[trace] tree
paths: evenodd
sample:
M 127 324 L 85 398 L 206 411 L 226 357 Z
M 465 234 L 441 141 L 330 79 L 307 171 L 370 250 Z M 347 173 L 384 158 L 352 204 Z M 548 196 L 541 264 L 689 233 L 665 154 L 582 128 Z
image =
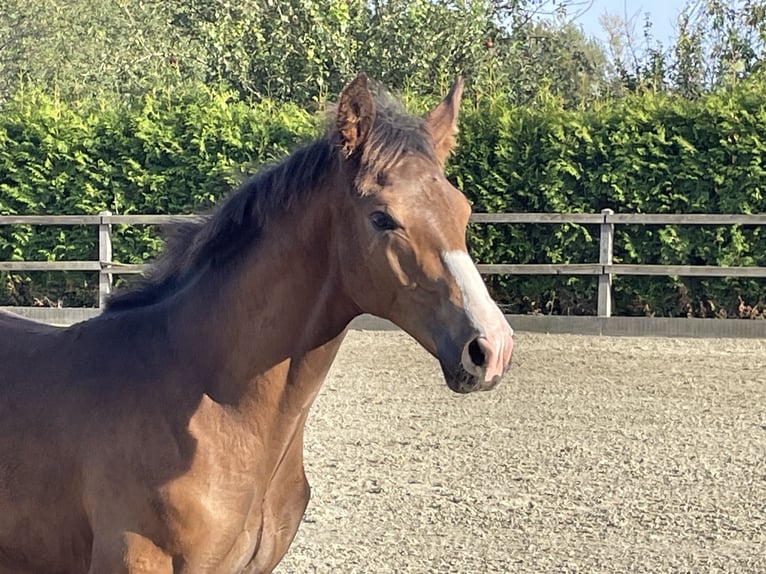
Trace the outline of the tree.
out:
M 562 7 L 579 7 L 583 1 L 525 0 L 502 2 L 495 0 L 237 0 L 68 0 L 6 0 L 0 7 L 0 99 L 21 79 L 56 89 L 62 97 L 88 97 L 95 94 L 130 95 L 161 86 L 171 87 L 186 82 L 219 83 L 236 90 L 243 98 L 291 100 L 308 107 L 339 91 L 345 82 L 360 70 L 396 89 L 424 94 L 442 91 L 458 72 L 483 90 L 515 94 L 518 100 L 529 99 L 545 77 L 573 102 L 593 91 L 591 80 L 598 81 L 601 56 L 574 27 L 567 27 L 562 17 Z
M 648 88 L 675 92 L 689 98 L 695 98 L 713 89 L 739 82 L 746 77 L 761 70 L 766 38 L 766 3 L 762 0 L 691 0 L 678 17 L 676 39 L 671 46 L 665 47 L 651 37 L 651 22 L 644 22 L 642 41 L 638 42 L 634 23 L 618 16 L 611 15 L 601 21 L 610 38 L 610 62 L 613 72 L 612 92 L 618 95 L 625 90 L 631 91 Z
M 502 31 L 500 36 L 494 43 L 496 52 L 492 54 L 494 61 L 490 63 L 494 82 L 507 99 L 519 105 L 528 104 L 533 101 L 542 85 L 546 85 L 549 92 L 558 97 L 569 107 L 576 106 L 592 100 L 602 91 L 606 75 L 606 56 L 595 40 L 587 39 L 580 28 L 563 19 L 553 20 L 530 21 L 510 32 Z
M 364 3 L 357 0 L 292 0 L 277 2 L 270 0 L 192 0 L 185 2 L 172 2 L 171 26 L 175 33 L 200 49 L 195 56 L 204 68 L 205 81 L 224 83 L 240 92 L 243 97 L 289 99 L 303 103 L 324 98 L 328 91 L 337 92 L 353 73 L 357 47 L 353 33 L 354 23 L 360 16 Z
M 672 68 L 674 83 L 680 91 L 688 95 L 696 95 L 708 88 L 736 83 L 757 70 L 762 59 L 766 37 L 766 2 L 750 0 L 697 0 L 689 3 L 679 18 L 678 39 L 674 48 L 674 59 Z
M 181 76 L 173 53 L 185 51 L 187 46 L 184 38 L 176 35 L 168 28 L 164 2 L 160 0 L 70 0 L 66 2 L 55 0 L 4 0 L 0 5 L 0 98 L 22 79 L 55 89 L 63 96 L 104 92 L 140 92 L 164 82 L 175 82 Z

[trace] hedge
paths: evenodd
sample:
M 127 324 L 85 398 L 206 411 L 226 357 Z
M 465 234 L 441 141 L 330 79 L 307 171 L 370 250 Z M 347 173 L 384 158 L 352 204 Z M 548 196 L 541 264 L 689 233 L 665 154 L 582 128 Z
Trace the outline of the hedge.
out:
M 565 111 L 559 102 L 543 94 L 534 107 L 512 109 L 495 101 L 464 115 L 460 144 L 450 172 L 471 197 L 476 211 L 600 212 L 605 207 L 621 213 L 763 213 L 766 209 L 766 103 L 763 86 L 754 82 L 692 101 L 664 94 L 648 93 L 634 95 L 585 111 Z M 622 226 L 616 226 L 615 263 L 715 265 L 766 265 L 766 234 L 761 227 L 725 226 Z M 762 313 L 766 297 L 763 280 L 690 278 L 616 277 L 613 285 L 618 315 L 701 316 L 756 316 Z M 581 263 L 598 261 L 597 228 L 579 225 L 505 226 L 478 229 L 472 244 L 478 259 L 487 262 L 541 263 Z M 491 280 L 496 293 L 517 312 L 593 313 L 596 300 L 595 278 L 505 277 Z
M 766 92 L 762 83 L 753 81 L 691 101 L 655 93 L 636 94 L 586 110 L 572 111 L 544 91 L 533 105 L 515 108 L 498 99 L 478 98 L 464 105 L 459 143 L 448 169 L 449 176 L 468 196 L 477 211 L 597 212 L 608 207 L 619 213 L 761 213 L 766 207 Z M 98 103 L 63 102 L 41 91 L 20 91 L 3 108 L 0 117 L 0 214 L 94 214 L 106 209 L 116 213 L 186 213 L 207 209 L 262 163 L 272 161 L 318 133 L 322 119 L 293 105 L 247 104 L 221 90 L 202 87 L 180 93 L 154 92 L 129 106 Z M 711 265 L 766 265 L 766 237 L 760 227 L 617 226 L 614 262 Z M 756 316 L 763 312 L 766 296 L 764 281 L 733 279 L 615 277 L 616 314 L 653 314 L 667 316 Z M 565 225 L 484 225 L 471 228 L 470 247 L 481 262 L 550 263 L 596 262 L 598 255 L 597 227 L 569 224 Z M 494 294 L 511 312 L 594 313 L 596 279 L 537 276 L 494 276 L 489 281 Z M 95 259 L 95 228 L 0 228 L 0 260 Z M 4 274 L 0 304 L 93 305 L 96 278 L 86 274 L 39 274 L 33 276 Z M 153 257 L 161 246 L 156 230 L 138 227 L 116 229 L 115 259 L 125 262 L 142 262 Z
M 4 108 L 0 117 L 0 214 L 96 214 L 105 209 L 117 214 L 155 213 L 160 214 L 189 213 L 208 210 L 262 162 L 274 161 L 317 132 L 317 119 L 294 105 L 244 104 L 225 91 L 202 88 L 182 93 L 151 93 L 131 107 L 106 104 L 70 105 L 40 91 L 20 92 Z M 16 226 L 0 229 L 0 260 L 61 260 L 97 259 L 96 228 L 63 228 Z M 95 300 L 96 277 L 80 273 L 38 273 L 33 275 L 5 274 L 0 294 L 0 305 L 61 304 L 65 306 L 92 306 Z M 118 226 L 114 231 L 114 258 L 125 263 L 144 263 L 156 255 L 162 244 L 156 228 Z

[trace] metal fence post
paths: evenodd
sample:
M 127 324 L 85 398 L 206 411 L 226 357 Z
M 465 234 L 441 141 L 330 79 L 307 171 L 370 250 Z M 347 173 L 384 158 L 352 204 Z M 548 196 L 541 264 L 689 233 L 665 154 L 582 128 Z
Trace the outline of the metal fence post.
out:
M 603 221 L 600 226 L 600 247 L 599 262 L 601 266 L 611 265 L 613 262 L 613 249 L 614 223 L 608 222 L 608 216 L 614 214 L 613 210 L 608 208 L 600 210 L 604 217 Z M 597 312 L 599 317 L 610 317 L 612 310 L 612 294 L 611 290 L 612 282 L 612 277 L 611 273 L 606 273 L 602 266 L 602 271 L 599 276 L 598 291 L 598 303 Z
M 111 266 L 112 260 L 112 247 L 111 224 L 107 223 L 104 218 L 113 214 L 109 211 L 103 211 L 99 213 L 101 220 L 99 227 L 99 260 L 101 268 L 99 275 L 99 308 L 105 307 L 106 300 L 112 290 L 112 274 L 104 271 Z

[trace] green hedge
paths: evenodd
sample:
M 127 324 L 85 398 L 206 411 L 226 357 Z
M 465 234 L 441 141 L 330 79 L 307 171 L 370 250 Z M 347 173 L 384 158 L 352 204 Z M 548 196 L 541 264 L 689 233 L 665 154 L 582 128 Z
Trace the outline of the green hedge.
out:
M 760 213 L 766 211 L 766 98 L 763 84 L 752 82 L 693 101 L 650 93 L 629 97 L 585 111 L 565 111 L 560 102 L 543 92 L 533 106 L 516 109 L 497 100 L 479 98 L 464 106 L 459 144 L 448 172 L 474 203 L 475 211 L 597 212 L 608 207 L 619 213 Z M 65 103 L 39 92 L 19 92 L 0 114 L 0 214 L 94 214 L 106 209 L 116 213 L 185 213 L 207 209 L 257 165 L 274 159 L 316 134 L 321 120 L 295 106 L 264 103 L 249 106 L 220 91 L 202 88 L 181 93 L 153 93 L 131 107 Z M 766 265 L 766 239 L 762 228 L 674 226 L 617 226 L 615 262 L 714 265 Z M 762 311 L 766 300 L 763 280 L 619 277 L 615 278 L 616 313 L 676 316 L 750 316 Z M 470 246 L 481 262 L 560 263 L 596 262 L 598 255 L 598 227 L 578 225 L 489 225 L 472 228 Z M 491 277 L 492 291 L 513 312 L 594 313 L 596 285 L 594 278 L 522 277 Z M 96 258 L 95 228 L 34 228 L 0 228 L 0 260 L 42 260 Z M 86 274 L 38 274 L 34 279 L 6 273 L 0 293 L 0 304 L 62 303 L 66 305 L 92 305 L 96 278 Z M 115 257 L 122 262 L 141 262 L 155 255 L 161 244 L 154 229 L 132 227 L 116 229 Z
M 131 108 L 105 104 L 82 106 L 64 103 L 38 91 L 19 93 L 5 106 L 0 117 L 0 214 L 96 214 L 105 209 L 117 214 L 147 213 L 170 214 L 206 211 L 262 162 L 274 161 L 317 132 L 317 119 L 293 104 L 276 106 L 266 101 L 252 106 L 235 99 L 230 93 L 202 88 L 184 93 L 153 93 Z M 0 260 L 62 260 L 97 259 L 96 228 L 0 227 Z M 97 282 L 93 274 L 71 273 L 38 273 L 32 277 L 5 273 L 0 291 L 0 304 L 63 304 L 67 306 L 93 306 Z M 162 245 L 157 228 L 118 226 L 115 230 L 114 258 L 124 263 L 141 263 L 155 256 Z
M 512 109 L 495 101 L 463 114 L 460 144 L 450 172 L 471 197 L 476 211 L 596 212 L 608 207 L 619 213 L 766 213 L 766 97 L 763 85 L 754 82 L 692 101 L 655 93 L 636 94 L 586 111 L 565 111 L 559 102 L 543 94 L 534 107 Z M 621 226 L 616 226 L 615 263 L 717 265 L 766 265 L 766 230 L 761 227 L 725 226 Z M 686 278 L 616 277 L 613 285 L 618 315 L 706 316 L 752 316 L 761 313 L 766 302 L 766 282 L 759 280 Z M 545 263 L 582 263 L 598 261 L 597 226 L 567 225 L 494 226 L 478 227 L 471 242 L 478 259 L 484 262 Z M 594 278 L 497 277 L 490 280 L 497 295 L 517 312 L 594 313 L 597 284 Z

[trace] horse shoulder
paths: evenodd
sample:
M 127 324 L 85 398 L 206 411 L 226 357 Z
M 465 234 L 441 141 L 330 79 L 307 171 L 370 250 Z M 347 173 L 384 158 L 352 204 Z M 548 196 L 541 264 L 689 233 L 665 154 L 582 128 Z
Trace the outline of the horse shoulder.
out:
M 260 521 L 251 529 L 251 514 L 254 507 L 259 507 L 264 491 L 264 470 L 262 466 L 261 445 L 241 427 L 236 415 L 225 405 L 221 405 L 204 395 L 182 429 L 176 430 L 185 434 L 193 445 L 173 474 L 146 492 L 145 497 L 154 501 L 148 509 L 153 515 L 142 520 L 161 523 L 161 528 L 165 533 L 162 545 L 183 558 L 186 569 L 193 572 L 239 572 L 252 554 L 259 537 Z
M 162 504 L 167 510 L 163 515 L 174 519 L 168 527 L 190 567 L 216 563 L 218 572 L 268 572 L 281 560 L 297 531 L 309 499 L 309 486 L 303 469 L 302 426 L 285 441 L 279 440 L 277 446 L 251 427 L 236 413 L 205 395 L 189 421 L 188 431 L 195 443 L 194 455 L 186 471 L 165 485 L 161 491 Z

